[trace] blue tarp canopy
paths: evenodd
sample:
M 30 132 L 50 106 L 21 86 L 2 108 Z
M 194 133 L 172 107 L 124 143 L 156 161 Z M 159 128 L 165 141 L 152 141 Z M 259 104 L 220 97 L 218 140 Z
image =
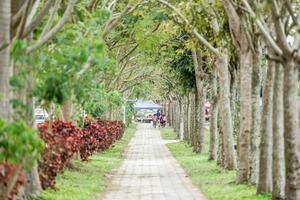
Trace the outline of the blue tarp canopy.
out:
M 140 100 L 138 101 L 134 104 L 134 109 L 160 109 L 163 107 L 151 101 L 142 101 Z

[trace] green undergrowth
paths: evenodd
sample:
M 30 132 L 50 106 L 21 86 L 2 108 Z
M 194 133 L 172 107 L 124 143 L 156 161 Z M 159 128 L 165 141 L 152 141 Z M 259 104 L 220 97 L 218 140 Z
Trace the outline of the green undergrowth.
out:
M 202 154 L 198 154 L 194 153 L 192 147 L 186 143 L 182 142 L 180 143 L 173 143 L 167 145 L 170 150 L 174 156 L 179 162 L 191 179 L 194 184 L 203 192 L 208 199 L 213 200 L 268 200 L 271 198 L 270 195 L 256 195 L 256 190 L 254 186 L 245 184 L 235 184 L 235 177 L 236 175 L 234 171 L 228 171 L 224 170 L 217 166 L 215 162 L 208 161 L 208 155 L 207 150 Z M 169 138 L 172 134 L 175 138 L 176 135 L 171 128 L 167 128 L 161 131 L 163 139 L 165 135 Z
M 169 127 L 165 127 L 167 128 L 162 128 L 160 129 L 161 137 L 166 140 L 174 140 L 178 139 L 178 137 L 176 133 L 172 131 L 173 129 Z
M 74 161 L 74 165 L 73 169 L 68 169 L 62 174 L 57 178 L 57 191 L 50 189 L 43 191 L 41 197 L 37 200 L 82 200 L 93 199 L 94 196 L 104 191 L 105 189 L 105 175 L 110 172 L 114 169 L 119 166 L 122 160 L 122 155 L 128 143 L 134 134 L 136 129 L 134 125 L 130 125 L 126 130 L 124 135 L 122 139 L 117 142 L 113 147 L 106 151 L 92 156 L 90 160 L 87 162 Z

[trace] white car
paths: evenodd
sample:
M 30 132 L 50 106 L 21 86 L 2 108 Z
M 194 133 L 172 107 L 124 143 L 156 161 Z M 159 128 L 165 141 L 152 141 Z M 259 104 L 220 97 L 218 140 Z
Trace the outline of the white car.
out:
M 36 126 L 40 123 L 44 122 L 48 117 L 48 113 L 43 109 L 39 108 L 36 108 L 34 112 L 35 123 L 35 127 Z

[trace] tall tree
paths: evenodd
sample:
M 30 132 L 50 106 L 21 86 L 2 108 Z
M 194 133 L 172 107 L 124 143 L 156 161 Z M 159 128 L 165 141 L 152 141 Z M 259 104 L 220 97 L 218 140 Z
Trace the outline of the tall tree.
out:
M 300 199 L 300 153 L 299 151 L 300 147 L 299 124 L 298 113 L 293 110 L 298 107 L 297 87 L 298 75 L 298 64 L 300 63 L 299 40 L 300 35 L 298 33 L 294 34 L 295 28 L 294 24 L 299 24 L 296 12 L 294 9 L 299 7 L 295 6 L 298 3 L 289 0 L 280 2 L 276 0 L 268 2 L 272 14 L 271 25 L 274 26 L 274 33 L 270 33 L 270 28 L 268 27 L 259 13 L 255 13 L 252 8 L 246 0 L 242 0 L 243 4 L 259 29 L 262 34 L 264 39 L 274 51 L 274 54 L 269 56 L 276 59 L 283 65 L 284 71 L 284 132 L 285 150 L 286 172 L 286 185 L 285 189 L 287 200 L 293 200 Z M 287 36 L 291 36 L 294 40 L 290 43 Z M 284 23 L 290 20 L 294 23 Z M 275 34 L 276 40 L 274 37 Z
M 11 1 L 9 0 L 4 0 L 0 2 L 0 39 L 1 43 L 0 52 L 0 92 L 1 96 L 0 101 L 0 117 L 1 117 L 6 120 L 10 120 L 11 118 L 11 108 L 10 104 L 11 94 L 10 88 L 9 81 L 12 75 L 12 69 L 10 61 L 10 33 L 11 11 Z
M 283 81 L 284 77 L 282 65 L 278 63 L 276 65 L 274 82 L 273 101 L 273 157 L 272 161 L 273 163 L 272 171 L 273 183 L 272 200 L 285 200 L 285 171 L 284 148 L 284 136 L 283 132 L 284 132 L 283 122 L 284 118 L 283 113 Z
M 251 88 L 252 84 L 252 75 L 253 55 L 247 38 L 247 34 L 242 20 L 235 9 L 232 4 L 229 0 L 223 0 L 223 4 L 229 19 L 229 22 L 232 34 L 232 37 L 239 56 L 240 72 L 240 118 L 239 122 L 240 124 L 238 140 L 238 154 L 237 181 L 238 183 L 247 182 L 248 180 L 250 166 L 249 164 L 250 142 L 250 137 L 252 117 Z
M 273 138 L 272 130 L 273 132 L 272 125 L 272 119 L 273 97 L 273 87 L 275 67 L 275 62 L 270 60 L 268 62 L 267 74 L 264 86 L 263 95 L 263 105 L 262 114 L 261 121 L 262 119 L 261 126 L 261 130 L 260 134 L 261 138 L 260 147 L 259 170 L 258 182 L 257 189 L 257 193 L 266 193 L 272 191 L 272 166 L 272 151 L 272 136 Z

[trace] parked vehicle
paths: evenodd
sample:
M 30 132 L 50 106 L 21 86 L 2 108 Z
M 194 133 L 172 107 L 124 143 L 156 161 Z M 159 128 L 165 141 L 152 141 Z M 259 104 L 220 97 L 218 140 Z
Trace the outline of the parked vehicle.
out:
M 147 123 L 151 123 L 152 121 L 152 115 L 151 114 L 149 115 L 140 115 L 136 116 L 136 121 L 138 122 Z
M 35 125 L 36 126 L 40 123 L 44 122 L 48 117 L 48 114 L 45 110 L 40 108 L 36 108 L 34 111 Z

